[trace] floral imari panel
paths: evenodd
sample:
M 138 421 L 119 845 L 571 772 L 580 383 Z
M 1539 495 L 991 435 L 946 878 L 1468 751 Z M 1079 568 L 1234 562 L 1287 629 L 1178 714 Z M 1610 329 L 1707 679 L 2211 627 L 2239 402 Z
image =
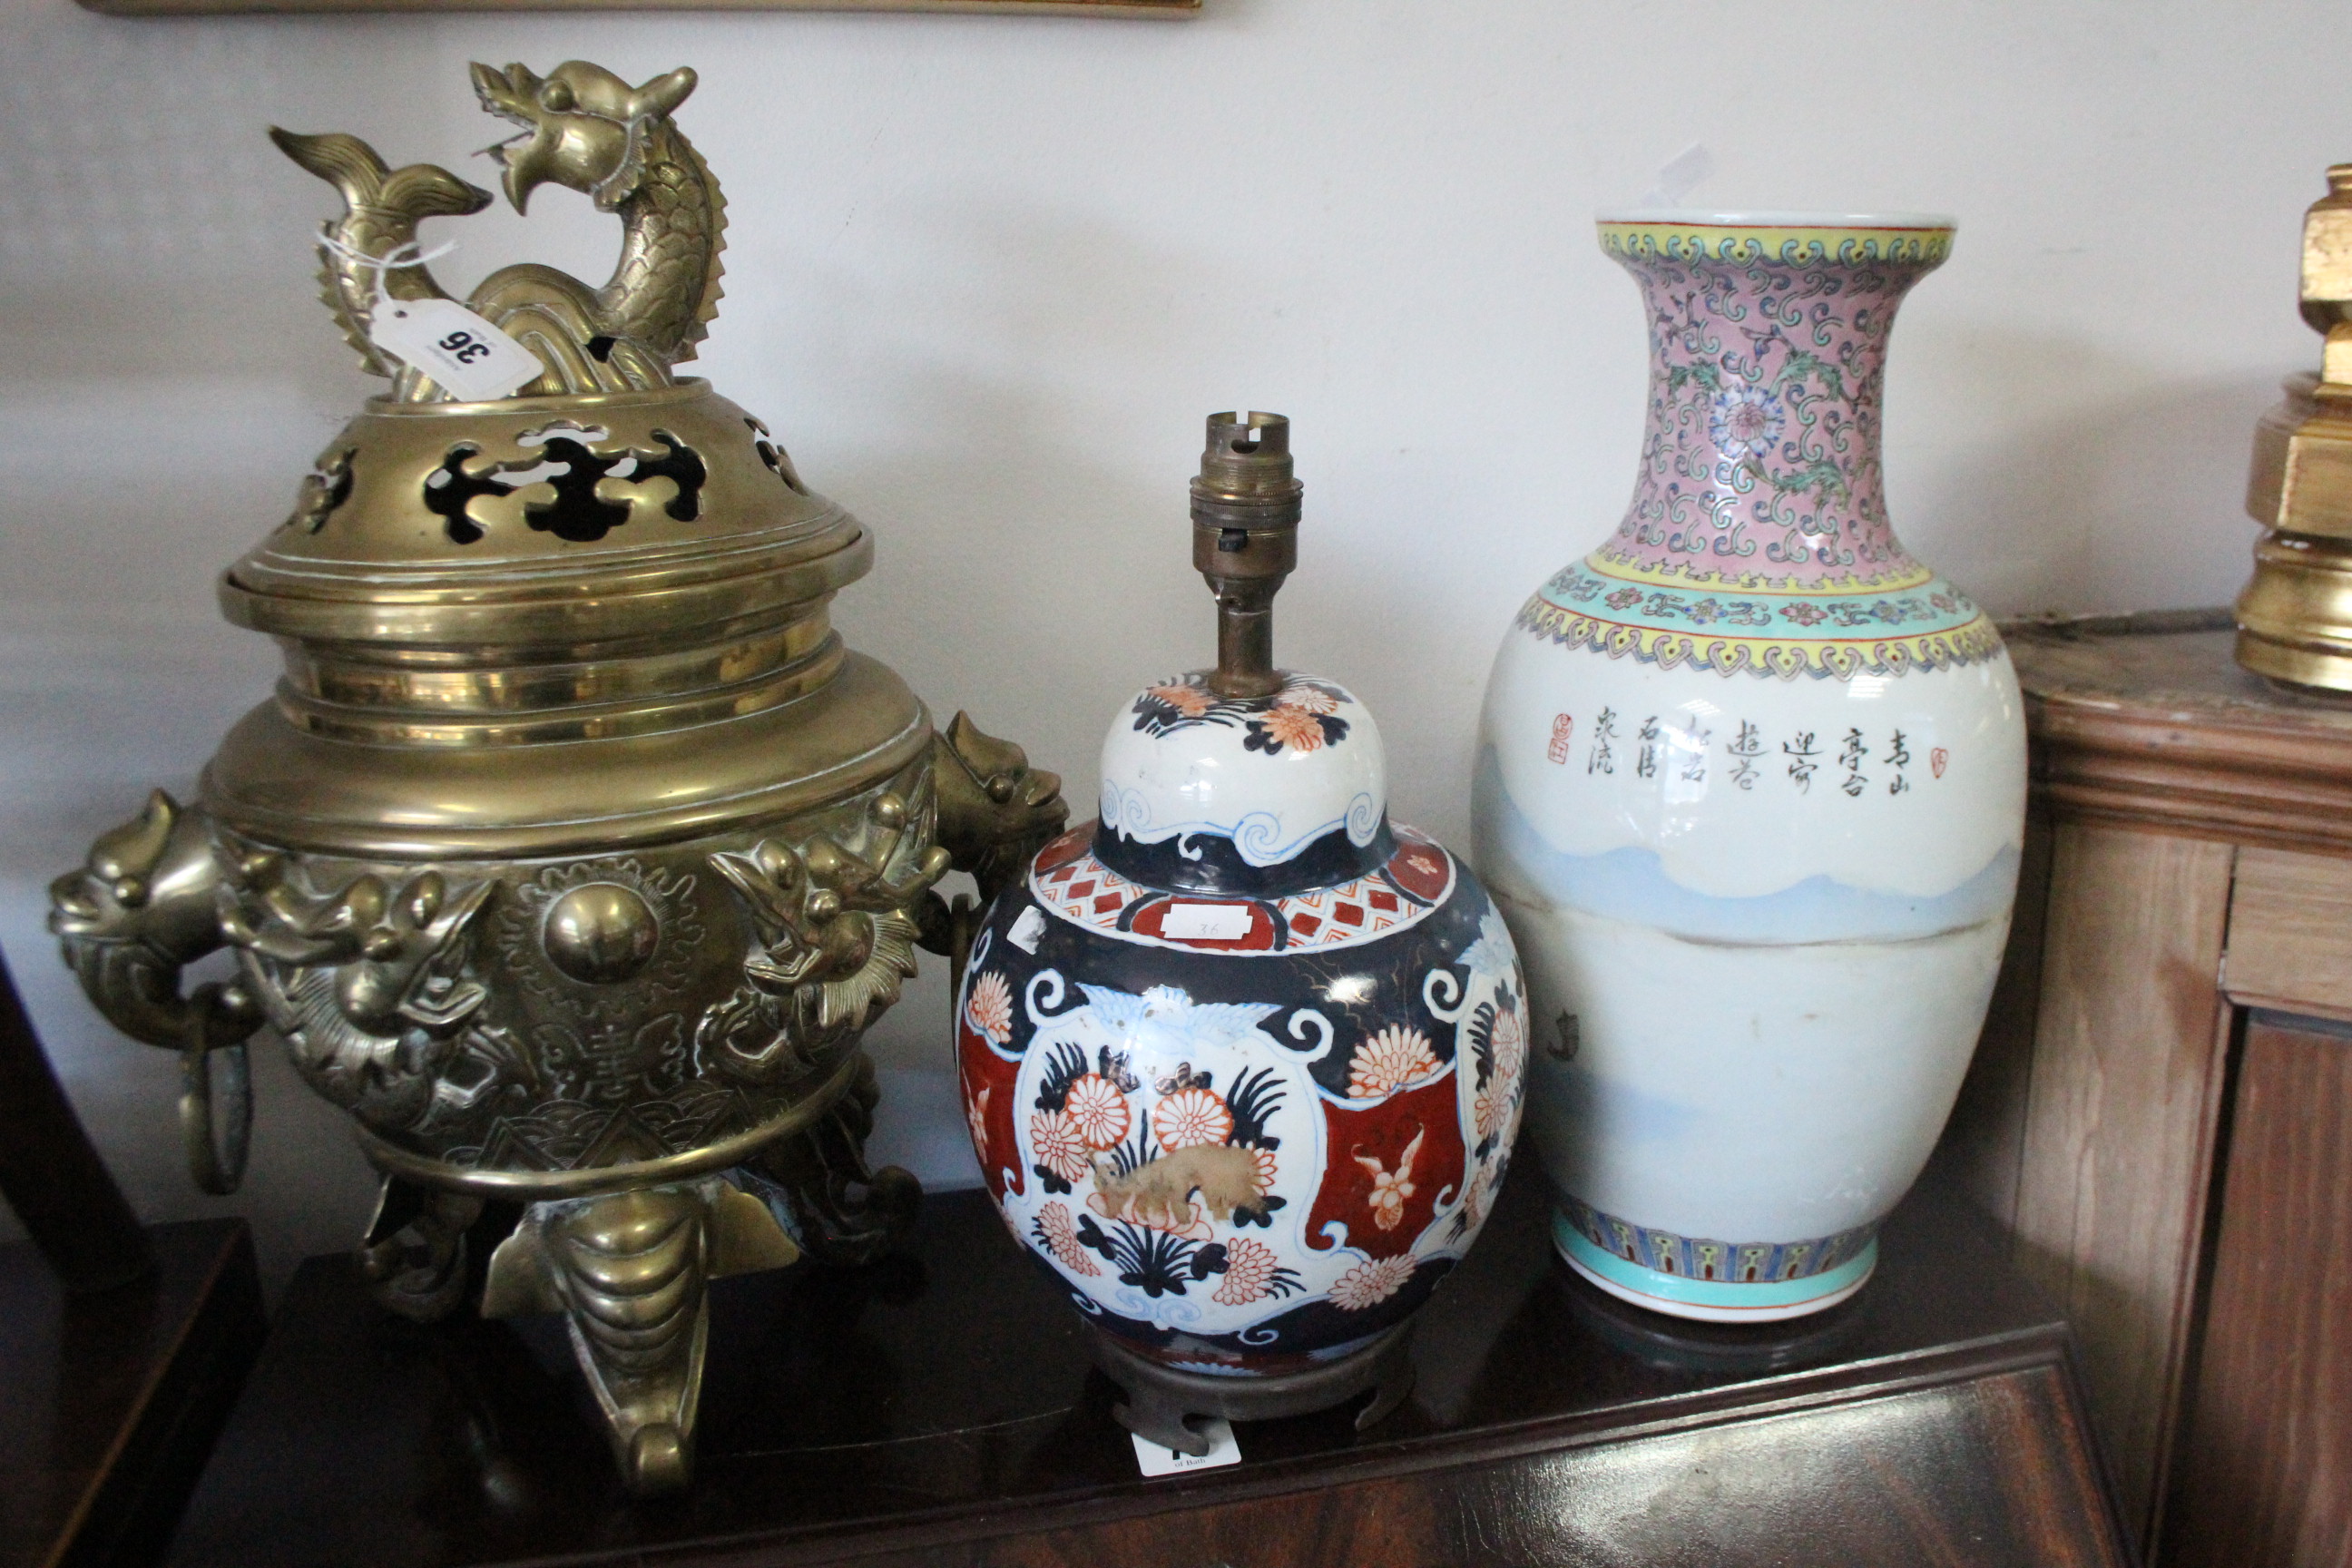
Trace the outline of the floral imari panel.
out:
M 1167 1365 L 1245 1375 L 1294 1370 L 1342 1353 L 1408 1317 L 1468 1247 L 1503 1176 L 1520 1115 L 1528 1062 L 1524 980 L 1493 904 L 1440 847 L 1402 834 L 1400 852 L 1430 862 L 1406 870 L 1412 914 L 1388 930 L 1320 946 L 1187 952 L 1181 942 L 1139 942 L 1082 901 L 1051 897 L 1056 872 L 1088 878 L 1090 859 L 1040 856 L 1030 896 L 1002 899 L 976 943 L 958 1010 L 959 1056 L 975 1152 L 1009 1226 L 1096 1324 Z

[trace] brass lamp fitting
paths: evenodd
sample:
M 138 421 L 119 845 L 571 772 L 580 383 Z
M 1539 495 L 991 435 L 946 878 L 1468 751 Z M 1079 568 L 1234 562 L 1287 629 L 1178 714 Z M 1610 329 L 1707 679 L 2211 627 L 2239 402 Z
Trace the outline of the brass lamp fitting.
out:
M 2286 379 L 2284 400 L 2260 419 L 2253 446 L 2246 510 L 2268 530 L 2255 546 L 2255 573 L 2236 603 L 2237 659 L 2246 668 L 2271 679 L 2325 690 L 2352 692 L 2352 163 L 2328 169 L 2329 193 L 2308 209 L 2305 226 L 2300 294 L 2303 317 L 2325 336 L 2320 374 L 2302 373 Z
M 1272 661 L 1272 602 L 1295 565 L 1303 484 L 1294 476 L 1286 416 L 1244 411 L 1210 415 L 1201 470 L 1191 485 L 1194 564 L 1206 579 L 1219 605 L 1219 659 L 1208 684 L 1224 698 L 1244 699 L 1271 695 L 1284 684 Z

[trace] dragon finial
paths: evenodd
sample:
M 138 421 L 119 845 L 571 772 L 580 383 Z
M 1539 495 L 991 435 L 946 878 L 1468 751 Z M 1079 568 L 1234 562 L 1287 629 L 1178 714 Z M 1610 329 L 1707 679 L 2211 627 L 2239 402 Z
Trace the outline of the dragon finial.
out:
M 483 109 L 521 126 L 522 132 L 494 149 L 508 198 L 520 213 L 536 187 L 551 183 L 579 191 L 623 220 L 625 239 L 615 273 L 598 289 L 551 268 L 532 264 L 507 267 L 485 279 L 465 303 L 536 353 L 547 371 L 520 395 L 606 392 L 668 385 L 672 363 L 690 358 L 717 310 L 724 205 L 716 180 L 670 117 L 696 86 L 696 73 L 683 67 L 635 86 L 593 64 L 570 60 L 542 78 L 520 64 L 470 67 Z M 321 251 L 326 300 L 370 371 L 394 378 L 396 400 L 445 401 L 447 392 L 375 346 L 369 326 L 378 292 L 398 300 L 447 297 L 423 264 L 379 265 L 414 239 L 422 218 L 478 212 L 491 196 L 436 166 L 423 163 L 392 171 L 367 143 L 343 134 L 306 136 L 273 130 L 273 140 L 301 166 L 335 184 L 345 200 L 344 216 L 326 226 Z

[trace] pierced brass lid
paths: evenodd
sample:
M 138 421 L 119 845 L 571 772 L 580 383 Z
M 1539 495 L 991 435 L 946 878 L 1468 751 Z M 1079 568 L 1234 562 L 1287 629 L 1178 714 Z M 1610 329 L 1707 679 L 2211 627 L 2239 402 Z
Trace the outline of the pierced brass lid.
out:
M 848 511 L 808 489 L 767 426 L 698 379 L 673 377 L 716 311 L 723 212 L 716 184 L 669 114 L 694 85 L 683 69 L 635 88 L 599 68 L 571 61 L 542 79 L 519 66 L 474 71 L 483 106 L 529 132 L 498 153 L 516 207 L 542 182 L 572 184 L 623 221 L 622 264 L 600 289 L 541 266 L 500 268 L 465 304 L 539 357 L 544 373 L 516 396 L 467 404 L 372 342 L 372 320 L 385 301 L 447 299 L 414 251 L 418 223 L 477 211 L 490 196 L 428 163 L 394 170 L 356 137 L 275 133 L 281 149 L 341 193 L 346 209 L 320 236 L 322 296 L 367 367 L 394 383 L 342 429 L 301 482 L 291 515 L 221 577 L 218 598 L 228 620 L 280 639 L 287 668 L 276 695 L 231 732 L 206 774 L 205 803 L 227 827 L 283 845 L 372 856 L 526 855 L 646 841 L 805 808 L 888 777 L 929 742 L 929 715 L 894 674 L 845 652 L 826 615 L 831 595 L 870 568 L 872 536 Z

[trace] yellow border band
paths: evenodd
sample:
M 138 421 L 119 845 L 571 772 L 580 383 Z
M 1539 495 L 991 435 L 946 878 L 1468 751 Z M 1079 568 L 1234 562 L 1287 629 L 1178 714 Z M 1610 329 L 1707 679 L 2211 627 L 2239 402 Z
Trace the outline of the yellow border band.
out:
M 1878 262 L 1931 267 L 1942 263 L 1950 253 L 1954 231 L 1949 226 L 1913 227 L 1862 227 L 1717 224 L 1657 221 L 1601 222 L 1597 226 L 1603 249 L 1622 259 L 1710 260 L 1751 264 L 1785 264 Z

